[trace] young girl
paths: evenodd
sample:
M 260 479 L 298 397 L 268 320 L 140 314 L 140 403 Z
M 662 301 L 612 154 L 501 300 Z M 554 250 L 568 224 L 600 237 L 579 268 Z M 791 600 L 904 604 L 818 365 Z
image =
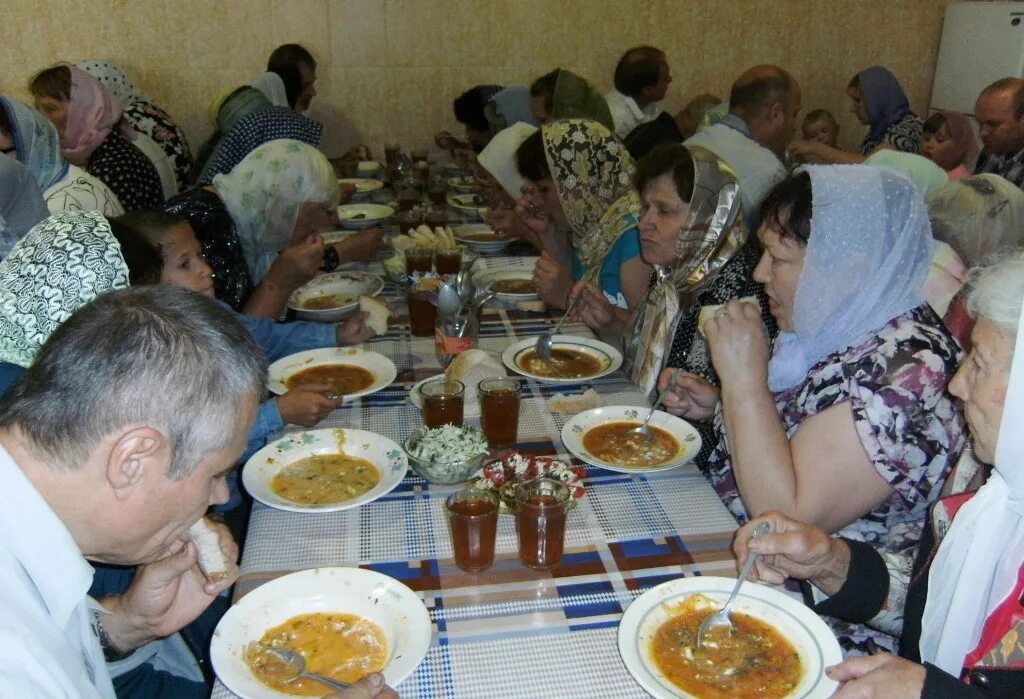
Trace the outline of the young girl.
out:
M 955 181 L 972 174 L 979 151 L 978 143 L 967 117 L 961 113 L 953 111 L 937 111 L 923 123 L 922 154 L 934 162 L 946 171 L 951 181 Z

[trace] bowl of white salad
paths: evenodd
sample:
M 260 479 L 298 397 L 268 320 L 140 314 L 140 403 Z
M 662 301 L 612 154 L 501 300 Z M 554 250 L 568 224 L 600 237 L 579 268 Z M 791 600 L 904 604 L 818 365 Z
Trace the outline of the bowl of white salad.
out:
M 487 453 L 488 445 L 486 438 L 480 430 L 469 427 L 445 425 L 437 428 L 422 427 L 413 432 L 405 442 L 405 450 L 408 456 L 408 462 L 413 471 L 432 484 L 448 485 L 464 482 L 479 469 L 482 462 Z

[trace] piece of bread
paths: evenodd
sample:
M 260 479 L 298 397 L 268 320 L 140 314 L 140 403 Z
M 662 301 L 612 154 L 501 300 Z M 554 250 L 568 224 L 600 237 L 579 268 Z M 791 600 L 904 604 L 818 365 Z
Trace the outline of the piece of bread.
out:
M 368 314 L 366 321 L 367 326 L 374 331 L 377 336 L 382 336 L 386 334 L 388 326 L 388 319 L 391 314 L 390 308 L 383 301 L 367 295 L 361 295 L 359 298 L 359 310 Z
M 468 406 L 478 404 L 478 393 L 477 388 L 480 381 L 490 378 L 504 378 L 508 376 L 504 366 L 484 350 L 476 349 L 469 349 L 458 354 L 449 366 L 446 372 L 448 378 L 460 381 L 464 384 L 464 403 Z
M 719 305 L 702 306 L 699 314 L 698 325 L 698 330 L 702 336 L 706 336 L 705 326 L 708 321 L 713 318 L 724 309 L 726 304 L 717 304 Z M 761 309 L 757 298 L 753 296 L 746 296 L 735 300 L 737 300 L 742 303 L 750 304 L 756 308 L 760 314 Z
M 548 400 L 549 410 L 553 413 L 576 414 L 595 408 L 601 407 L 603 403 L 599 395 L 593 389 L 589 389 L 582 394 L 578 395 L 564 395 L 559 393 Z
M 220 547 L 220 539 L 216 529 L 205 517 L 193 524 L 188 531 L 188 535 L 195 545 L 197 550 L 199 568 L 210 582 L 217 582 L 230 576 L 234 566 L 233 562 L 229 561 Z

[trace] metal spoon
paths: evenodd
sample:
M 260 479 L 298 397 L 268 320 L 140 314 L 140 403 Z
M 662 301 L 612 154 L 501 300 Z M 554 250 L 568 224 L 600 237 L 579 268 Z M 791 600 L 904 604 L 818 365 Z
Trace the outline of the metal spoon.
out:
M 546 360 L 550 358 L 553 345 L 553 337 L 566 319 L 570 316 L 582 295 L 578 294 L 573 300 L 569 307 L 551 331 L 543 333 L 538 336 L 535 350 L 537 357 L 542 360 Z
M 674 387 L 676 378 L 681 368 L 677 367 L 672 373 L 666 386 L 658 393 L 657 397 L 643 423 L 639 426 L 629 431 L 629 434 L 633 434 L 645 438 L 649 438 L 651 434 L 650 429 L 648 424 L 656 409 L 670 389 Z
M 295 672 L 295 676 L 285 681 L 290 682 L 303 678 L 312 680 L 331 688 L 341 690 L 349 688 L 350 684 L 343 682 L 315 673 L 306 671 L 306 658 L 300 653 L 289 649 L 268 647 L 260 645 L 260 652 L 272 654 L 289 668 Z
M 438 295 L 437 312 L 442 317 L 447 317 L 456 315 L 459 311 L 462 305 L 461 299 L 455 287 L 451 284 L 442 284 L 439 288 Z
M 707 634 L 714 628 L 728 627 L 732 631 L 732 623 L 729 612 L 743 583 L 744 583 L 757 559 L 758 555 L 749 553 L 731 594 L 726 603 L 720 610 L 704 618 L 698 628 L 697 637 L 697 648 L 705 647 Z M 768 533 L 770 526 L 769 522 L 763 522 L 756 527 L 751 536 L 755 538 Z

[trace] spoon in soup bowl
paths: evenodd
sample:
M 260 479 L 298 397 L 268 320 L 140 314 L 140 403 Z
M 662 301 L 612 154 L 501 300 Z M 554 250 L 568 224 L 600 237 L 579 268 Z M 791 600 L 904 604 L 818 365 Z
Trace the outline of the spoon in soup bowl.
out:
M 646 439 L 651 437 L 649 422 L 654 413 L 663 400 L 666 394 L 675 386 L 675 382 L 678 374 L 681 369 L 677 367 L 672 373 L 665 387 L 659 393 L 643 423 L 637 427 L 629 430 L 629 434 L 638 436 Z
M 727 628 L 731 634 L 733 626 L 730 615 L 730 611 L 741 587 L 750 573 L 758 557 L 756 554 L 749 553 L 731 594 L 726 603 L 720 610 L 704 618 L 699 625 L 696 638 L 698 649 L 707 646 L 707 636 L 712 629 L 721 628 Z M 769 522 L 763 522 L 754 529 L 751 536 L 755 538 L 768 533 L 770 526 Z
M 275 663 L 274 674 L 279 676 L 282 681 L 289 683 L 299 679 L 308 679 L 333 689 L 342 690 L 351 687 L 348 683 L 338 681 L 320 674 L 306 671 L 306 658 L 300 653 L 291 649 L 270 647 L 259 643 L 249 644 L 253 651 L 270 656 L 281 662 Z

